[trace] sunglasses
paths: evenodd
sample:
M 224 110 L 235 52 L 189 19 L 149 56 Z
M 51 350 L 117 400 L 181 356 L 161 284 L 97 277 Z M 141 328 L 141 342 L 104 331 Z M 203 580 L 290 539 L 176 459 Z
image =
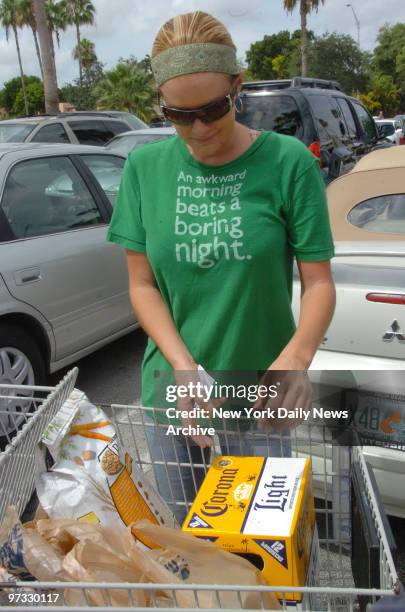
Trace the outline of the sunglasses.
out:
M 161 109 L 164 116 L 167 120 L 175 124 L 186 126 L 192 125 L 195 120 L 199 118 L 203 123 L 208 124 L 222 118 L 230 111 L 233 105 L 233 99 L 236 94 L 236 88 L 234 87 L 230 93 L 224 97 L 199 108 L 195 109 L 180 109 L 161 105 Z

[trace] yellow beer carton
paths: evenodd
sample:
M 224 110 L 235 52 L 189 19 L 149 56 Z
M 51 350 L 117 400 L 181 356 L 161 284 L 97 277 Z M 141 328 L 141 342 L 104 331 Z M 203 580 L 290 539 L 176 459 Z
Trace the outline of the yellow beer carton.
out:
M 317 546 L 313 546 L 315 523 L 315 516 L 311 469 L 309 458 L 276 458 L 217 456 L 213 462 L 181 529 L 198 537 L 210 540 L 230 552 L 241 554 L 254 563 L 262 572 L 269 585 L 302 586 L 308 584 L 307 577 L 314 583 L 314 566 L 316 566 Z M 301 593 L 291 593 L 286 596 L 292 605 L 302 600 Z

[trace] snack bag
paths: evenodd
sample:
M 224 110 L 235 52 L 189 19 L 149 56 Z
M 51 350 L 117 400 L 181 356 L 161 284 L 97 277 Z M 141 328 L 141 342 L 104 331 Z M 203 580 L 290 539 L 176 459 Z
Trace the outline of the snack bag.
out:
M 86 522 L 109 525 L 128 525 L 142 519 L 147 519 L 156 525 L 177 526 L 175 518 L 163 500 L 148 482 L 143 473 L 133 462 L 130 454 L 119 447 L 114 426 L 101 409 L 91 403 L 82 392 L 75 390 L 68 399 L 43 433 L 42 442 L 49 450 L 55 462 L 52 468 L 46 471 L 38 458 L 36 484 L 38 496 L 42 507 L 46 514 L 53 518 L 73 518 Z M 143 544 L 149 545 L 146 539 Z
M 33 523 L 22 525 L 20 521 L 15 507 L 9 506 L 0 528 L 0 567 L 9 574 L 13 575 L 18 580 L 31 580 L 35 578 L 43 580 L 65 580 L 62 566 L 62 554 L 38 534 Z

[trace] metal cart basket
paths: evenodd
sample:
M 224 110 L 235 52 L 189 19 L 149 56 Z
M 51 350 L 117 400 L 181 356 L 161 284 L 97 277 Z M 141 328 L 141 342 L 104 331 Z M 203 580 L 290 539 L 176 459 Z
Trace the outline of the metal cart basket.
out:
M 403 601 L 397 576 L 373 482 L 361 448 L 332 447 L 325 431 L 312 431 L 307 429 L 301 434 L 299 428 L 291 434 L 291 456 L 310 456 L 317 503 L 316 512 L 321 552 L 319 586 L 304 587 L 290 586 L 255 587 L 223 585 L 103 583 L 101 588 L 100 583 L 30 582 L 0 583 L 0 604 L 13 606 L 17 610 L 24 610 L 34 605 L 36 609 L 71 610 L 77 609 L 67 605 L 63 595 L 66 588 L 80 591 L 85 608 L 100 611 L 103 607 L 92 608 L 87 594 L 94 588 L 103 593 L 106 611 L 112 604 L 111 594 L 118 591 L 127 593 L 129 607 L 144 610 L 136 605 L 138 589 L 148 592 L 150 606 L 165 609 L 158 600 L 158 593 L 162 590 L 171 594 L 171 602 L 166 609 L 181 608 L 181 591 L 189 591 L 193 594 L 194 608 L 205 609 L 200 605 L 199 596 L 204 591 L 215 593 L 216 609 L 230 608 L 223 601 L 225 593 L 235 592 L 234 609 L 242 609 L 242 595 L 254 590 L 260 594 L 261 608 L 265 609 L 263 596 L 265 592 L 282 593 L 281 605 L 283 610 L 295 609 L 309 612 L 313 610 L 344 612 L 367 609 L 365 602 L 369 603 L 368 610 L 403 610 L 396 602 Z M 61 407 L 74 388 L 78 371 L 76 367 L 55 387 L 22 387 L 11 385 L 0 385 L 0 489 L 0 524 L 9 505 L 15 505 L 21 517 L 34 493 L 34 473 L 35 449 L 45 428 Z M 372 521 L 379 540 L 379 568 L 380 584 L 375 588 L 356 589 L 351 569 L 350 504 L 350 464 L 355 464 L 360 477 L 364 495 L 371 509 Z M 119 444 L 130 450 L 132 456 L 152 482 L 157 469 L 166 470 L 169 479 L 170 470 L 176 468 L 181 475 L 183 468 L 191 469 L 195 490 L 198 486 L 198 475 L 209 468 L 209 457 L 203 452 L 198 462 L 189 454 L 189 461 L 153 460 L 145 434 L 145 420 L 143 410 L 136 406 L 107 405 L 101 406 L 114 423 Z M 287 604 L 286 595 L 291 592 L 303 594 L 303 601 L 312 601 L 292 608 Z M 172 506 L 189 506 L 191 501 L 172 493 Z M 226 440 L 241 433 L 224 429 L 223 435 Z

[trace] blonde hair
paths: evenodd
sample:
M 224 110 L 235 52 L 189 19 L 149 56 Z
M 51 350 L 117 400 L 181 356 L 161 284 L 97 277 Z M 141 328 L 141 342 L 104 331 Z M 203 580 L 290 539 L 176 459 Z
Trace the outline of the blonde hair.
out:
M 236 52 L 236 47 L 228 31 L 220 21 L 207 13 L 200 11 L 178 15 L 166 22 L 160 29 L 156 37 L 153 45 L 151 57 L 153 58 L 160 53 L 170 48 L 195 43 L 214 43 L 226 45 L 232 47 Z

